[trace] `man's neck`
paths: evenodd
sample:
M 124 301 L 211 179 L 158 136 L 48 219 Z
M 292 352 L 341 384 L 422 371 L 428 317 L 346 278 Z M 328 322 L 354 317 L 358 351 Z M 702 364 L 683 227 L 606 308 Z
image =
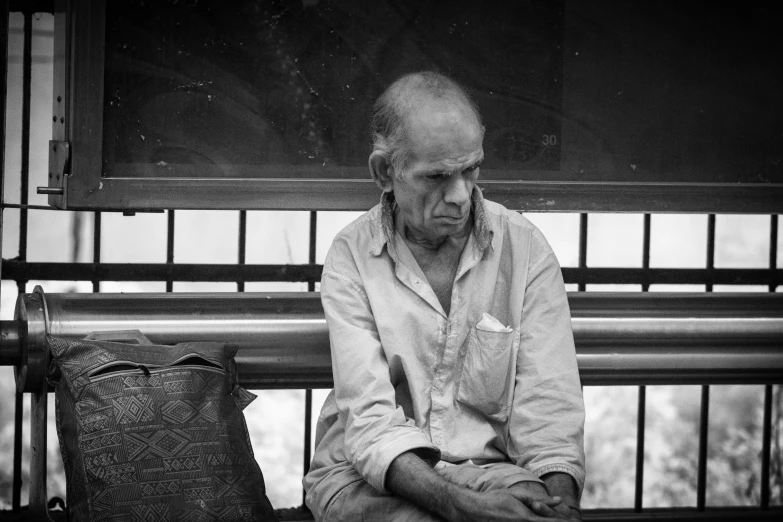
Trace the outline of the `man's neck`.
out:
M 399 216 L 395 216 L 395 227 L 399 232 L 409 246 L 419 252 L 426 252 L 429 254 L 437 254 L 443 252 L 452 252 L 455 250 L 461 253 L 473 228 L 473 216 L 471 215 L 462 230 L 456 234 L 434 237 L 418 233 L 415 229 L 408 227 Z

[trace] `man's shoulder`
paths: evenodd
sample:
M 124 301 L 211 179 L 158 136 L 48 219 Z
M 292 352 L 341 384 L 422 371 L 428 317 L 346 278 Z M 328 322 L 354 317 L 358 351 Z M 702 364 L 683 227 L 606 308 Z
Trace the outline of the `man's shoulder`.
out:
M 379 204 L 360 215 L 340 230 L 335 237 L 335 241 L 339 239 L 354 244 L 363 240 L 370 240 L 373 238 L 381 218 L 381 205 Z
M 514 229 L 522 229 L 527 230 L 534 234 L 541 234 L 538 228 L 527 218 L 522 214 L 516 211 L 510 210 L 498 203 L 488 200 L 484 200 L 485 211 L 492 222 L 491 224 Z
M 495 202 L 485 200 L 485 213 L 490 221 L 496 235 L 500 234 L 504 244 L 510 245 L 512 249 L 521 248 L 529 251 L 533 259 L 542 259 L 554 253 L 551 246 L 544 235 L 535 224 L 522 214 L 508 209 L 502 205 Z
M 368 253 L 372 248 L 376 240 L 376 237 L 379 232 L 381 216 L 381 206 L 379 204 L 357 217 L 338 232 L 332 241 L 327 259 L 337 256 L 341 257 L 348 256 L 353 257 L 358 252 Z

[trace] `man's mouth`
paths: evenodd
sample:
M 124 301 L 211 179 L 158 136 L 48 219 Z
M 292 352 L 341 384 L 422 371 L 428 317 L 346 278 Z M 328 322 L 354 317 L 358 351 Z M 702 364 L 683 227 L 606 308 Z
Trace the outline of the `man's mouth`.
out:
M 455 223 L 457 223 L 463 221 L 464 221 L 465 217 L 464 215 L 462 216 L 457 217 L 447 216 L 441 216 L 441 220 L 442 219 Z

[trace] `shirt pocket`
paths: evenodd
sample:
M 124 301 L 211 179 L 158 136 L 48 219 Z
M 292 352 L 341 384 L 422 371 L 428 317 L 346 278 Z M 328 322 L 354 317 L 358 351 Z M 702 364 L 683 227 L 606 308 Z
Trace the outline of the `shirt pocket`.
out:
M 495 420 L 503 421 L 507 418 L 512 394 L 515 340 L 518 335 L 517 331 L 503 332 L 492 332 L 473 328 L 469 332 L 468 345 L 460 381 L 457 399 L 460 403 L 466 405 Z

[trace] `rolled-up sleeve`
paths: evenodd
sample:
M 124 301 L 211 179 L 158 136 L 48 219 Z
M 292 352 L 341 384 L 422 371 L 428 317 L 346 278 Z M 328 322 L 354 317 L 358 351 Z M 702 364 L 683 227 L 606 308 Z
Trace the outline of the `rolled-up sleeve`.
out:
M 357 271 L 351 270 L 350 253 L 340 249 L 343 245 L 335 244 L 330 252 L 321 280 L 321 297 L 330 336 L 335 397 L 339 415 L 345 419 L 345 436 L 344 445 L 346 458 L 366 481 L 380 491 L 385 492 L 384 482 L 389 465 L 399 455 L 412 449 L 424 449 L 438 456 L 438 450 L 415 424 L 414 420 L 406 418 L 402 408 L 396 404 L 394 387 L 391 382 L 389 369 L 369 302 Z
M 509 427 L 509 455 L 517 464 L 539 476 L 552 472 L 564 472 L 574 477 L 580 496 L 585 478 L 583 435 L 585 414 L 567 298 L 560 268 L 554 255 L 544 242 L 545 249 L 539 259 L 531 263 L 524 299 L 513 404 Z

